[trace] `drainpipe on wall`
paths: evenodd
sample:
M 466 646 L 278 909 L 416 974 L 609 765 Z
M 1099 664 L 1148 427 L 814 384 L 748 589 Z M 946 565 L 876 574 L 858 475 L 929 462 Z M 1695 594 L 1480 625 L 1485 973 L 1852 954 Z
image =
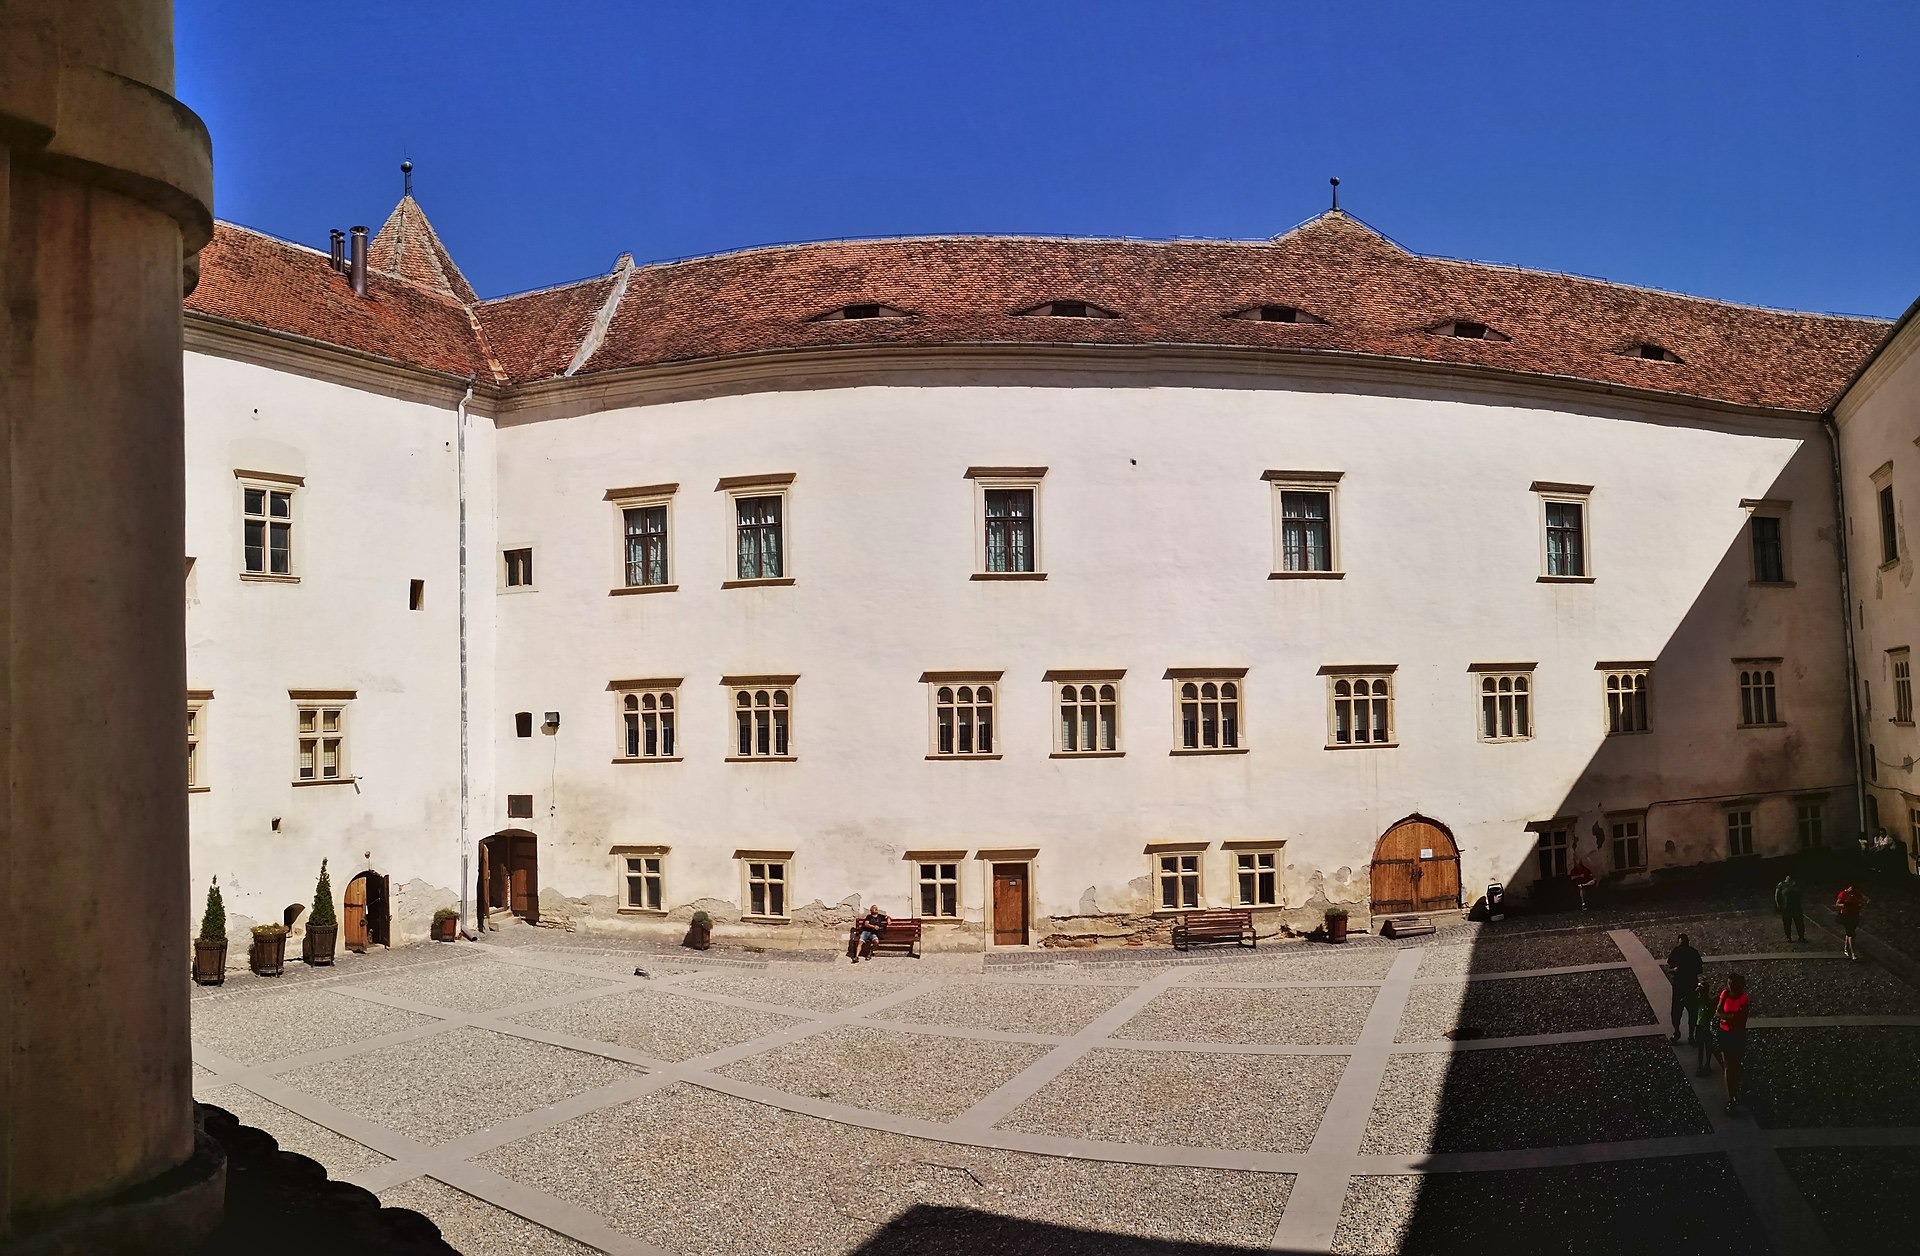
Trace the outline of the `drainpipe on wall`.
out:
M 474 393 L 474 376 L 470 376 L 456 412 L 456 463 L 458 510 L 457 564 L 458 580 L 459 722 L 460 753 L 459 789 L 460 916 L 462 932 L 470 941 L 474 937 L 469 924 L 469 886 L 470 880 L 469 827 L 470 784 L 469 741 L 468 581 L 466 455 L 467 407 Z
M 1857 831 L 1864 834 L 1866 822 L 1866 776 L 1863 765 L 1863 743 L 1859 702 L 1860 685 L 1854 639 L 1853 597 L 1851 592 L 1847 521 L 1837 419 L 1830 409 L 1822 418 L 1822 426 L 1828 439 L 1835 506 L 1836 540 L 1842 602 L 1850 733 L 1853 754 Z

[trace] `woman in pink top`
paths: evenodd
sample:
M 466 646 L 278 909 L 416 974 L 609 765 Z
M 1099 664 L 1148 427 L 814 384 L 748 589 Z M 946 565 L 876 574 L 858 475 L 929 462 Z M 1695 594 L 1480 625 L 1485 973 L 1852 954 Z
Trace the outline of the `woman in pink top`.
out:
M 1717 1049 L 1721 1057 L 1727 1101 L 1726 1110 L 1731 1113 L 1738 1104 L 1741 1081 L 1741 1068 L 1750 1003 L 1743 975 L 1735 973 L 1729 975 L 1725 989 L 1719 994 L 1715 1007 Z

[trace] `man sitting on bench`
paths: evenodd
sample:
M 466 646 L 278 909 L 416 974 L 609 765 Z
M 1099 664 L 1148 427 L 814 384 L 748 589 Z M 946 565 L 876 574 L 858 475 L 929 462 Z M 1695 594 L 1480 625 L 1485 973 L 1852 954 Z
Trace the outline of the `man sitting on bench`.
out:
M 873 948 L 890 922 L 890 918 L 875 904 L 871 904 L 866 914 L 857 924 L 855 941 L 850 957 L 855 964 L 862 958 L 871 959 Z

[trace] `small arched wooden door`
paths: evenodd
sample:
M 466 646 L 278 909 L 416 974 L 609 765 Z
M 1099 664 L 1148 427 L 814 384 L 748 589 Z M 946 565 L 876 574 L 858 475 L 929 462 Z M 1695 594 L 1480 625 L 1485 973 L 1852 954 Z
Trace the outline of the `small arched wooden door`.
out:
M 1450 910 L 1460 906 L 1461 883 L 1458 848 L 1445 826 L 1416 814 L 1392 826 L 1379 840 L 1371 867 L 1371 910 L 1374 915 Z

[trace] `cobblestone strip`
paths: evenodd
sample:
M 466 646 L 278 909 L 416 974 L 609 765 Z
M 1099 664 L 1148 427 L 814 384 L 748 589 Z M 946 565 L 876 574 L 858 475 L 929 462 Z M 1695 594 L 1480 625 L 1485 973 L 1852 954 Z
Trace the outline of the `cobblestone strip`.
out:
M 984 1133 L 1077 1062 L 1141 1011 L 1150 1001 L 1177 981 L 1183 969 L 1166 969 L 1149 978 L 1075 1034 L 954 1119 L 951 1128 L 964 1139 Z
M 1299 1253 L 1329 1252 L 1337 1229 L 1353 1164 L 1358 1154 L 1424 951 L 1410 948 L 1399 953 L 1374 1000 L 1361 1033 L 1307 1153 L 1309 1166 L 1295 1178 L 1284 1212 L 1269 1246 Z
M 1717 1077 L 1699 1078 L 1685 1059 L 1691 1048 L 1675 1045 L 1675 1063 L 1690 1084 L 1778 1256 L 1832 1256 L 1833 1249 L 1822 1227 L 1766 1135 L 1748 1116 L 1735 1117 L 1724 1112 Z M 1630 965 L 1660 1024 L 1670 1032 L 1671 983 L 1658 962 L 1631 930 L 1616 929 L 1609 932 Z

